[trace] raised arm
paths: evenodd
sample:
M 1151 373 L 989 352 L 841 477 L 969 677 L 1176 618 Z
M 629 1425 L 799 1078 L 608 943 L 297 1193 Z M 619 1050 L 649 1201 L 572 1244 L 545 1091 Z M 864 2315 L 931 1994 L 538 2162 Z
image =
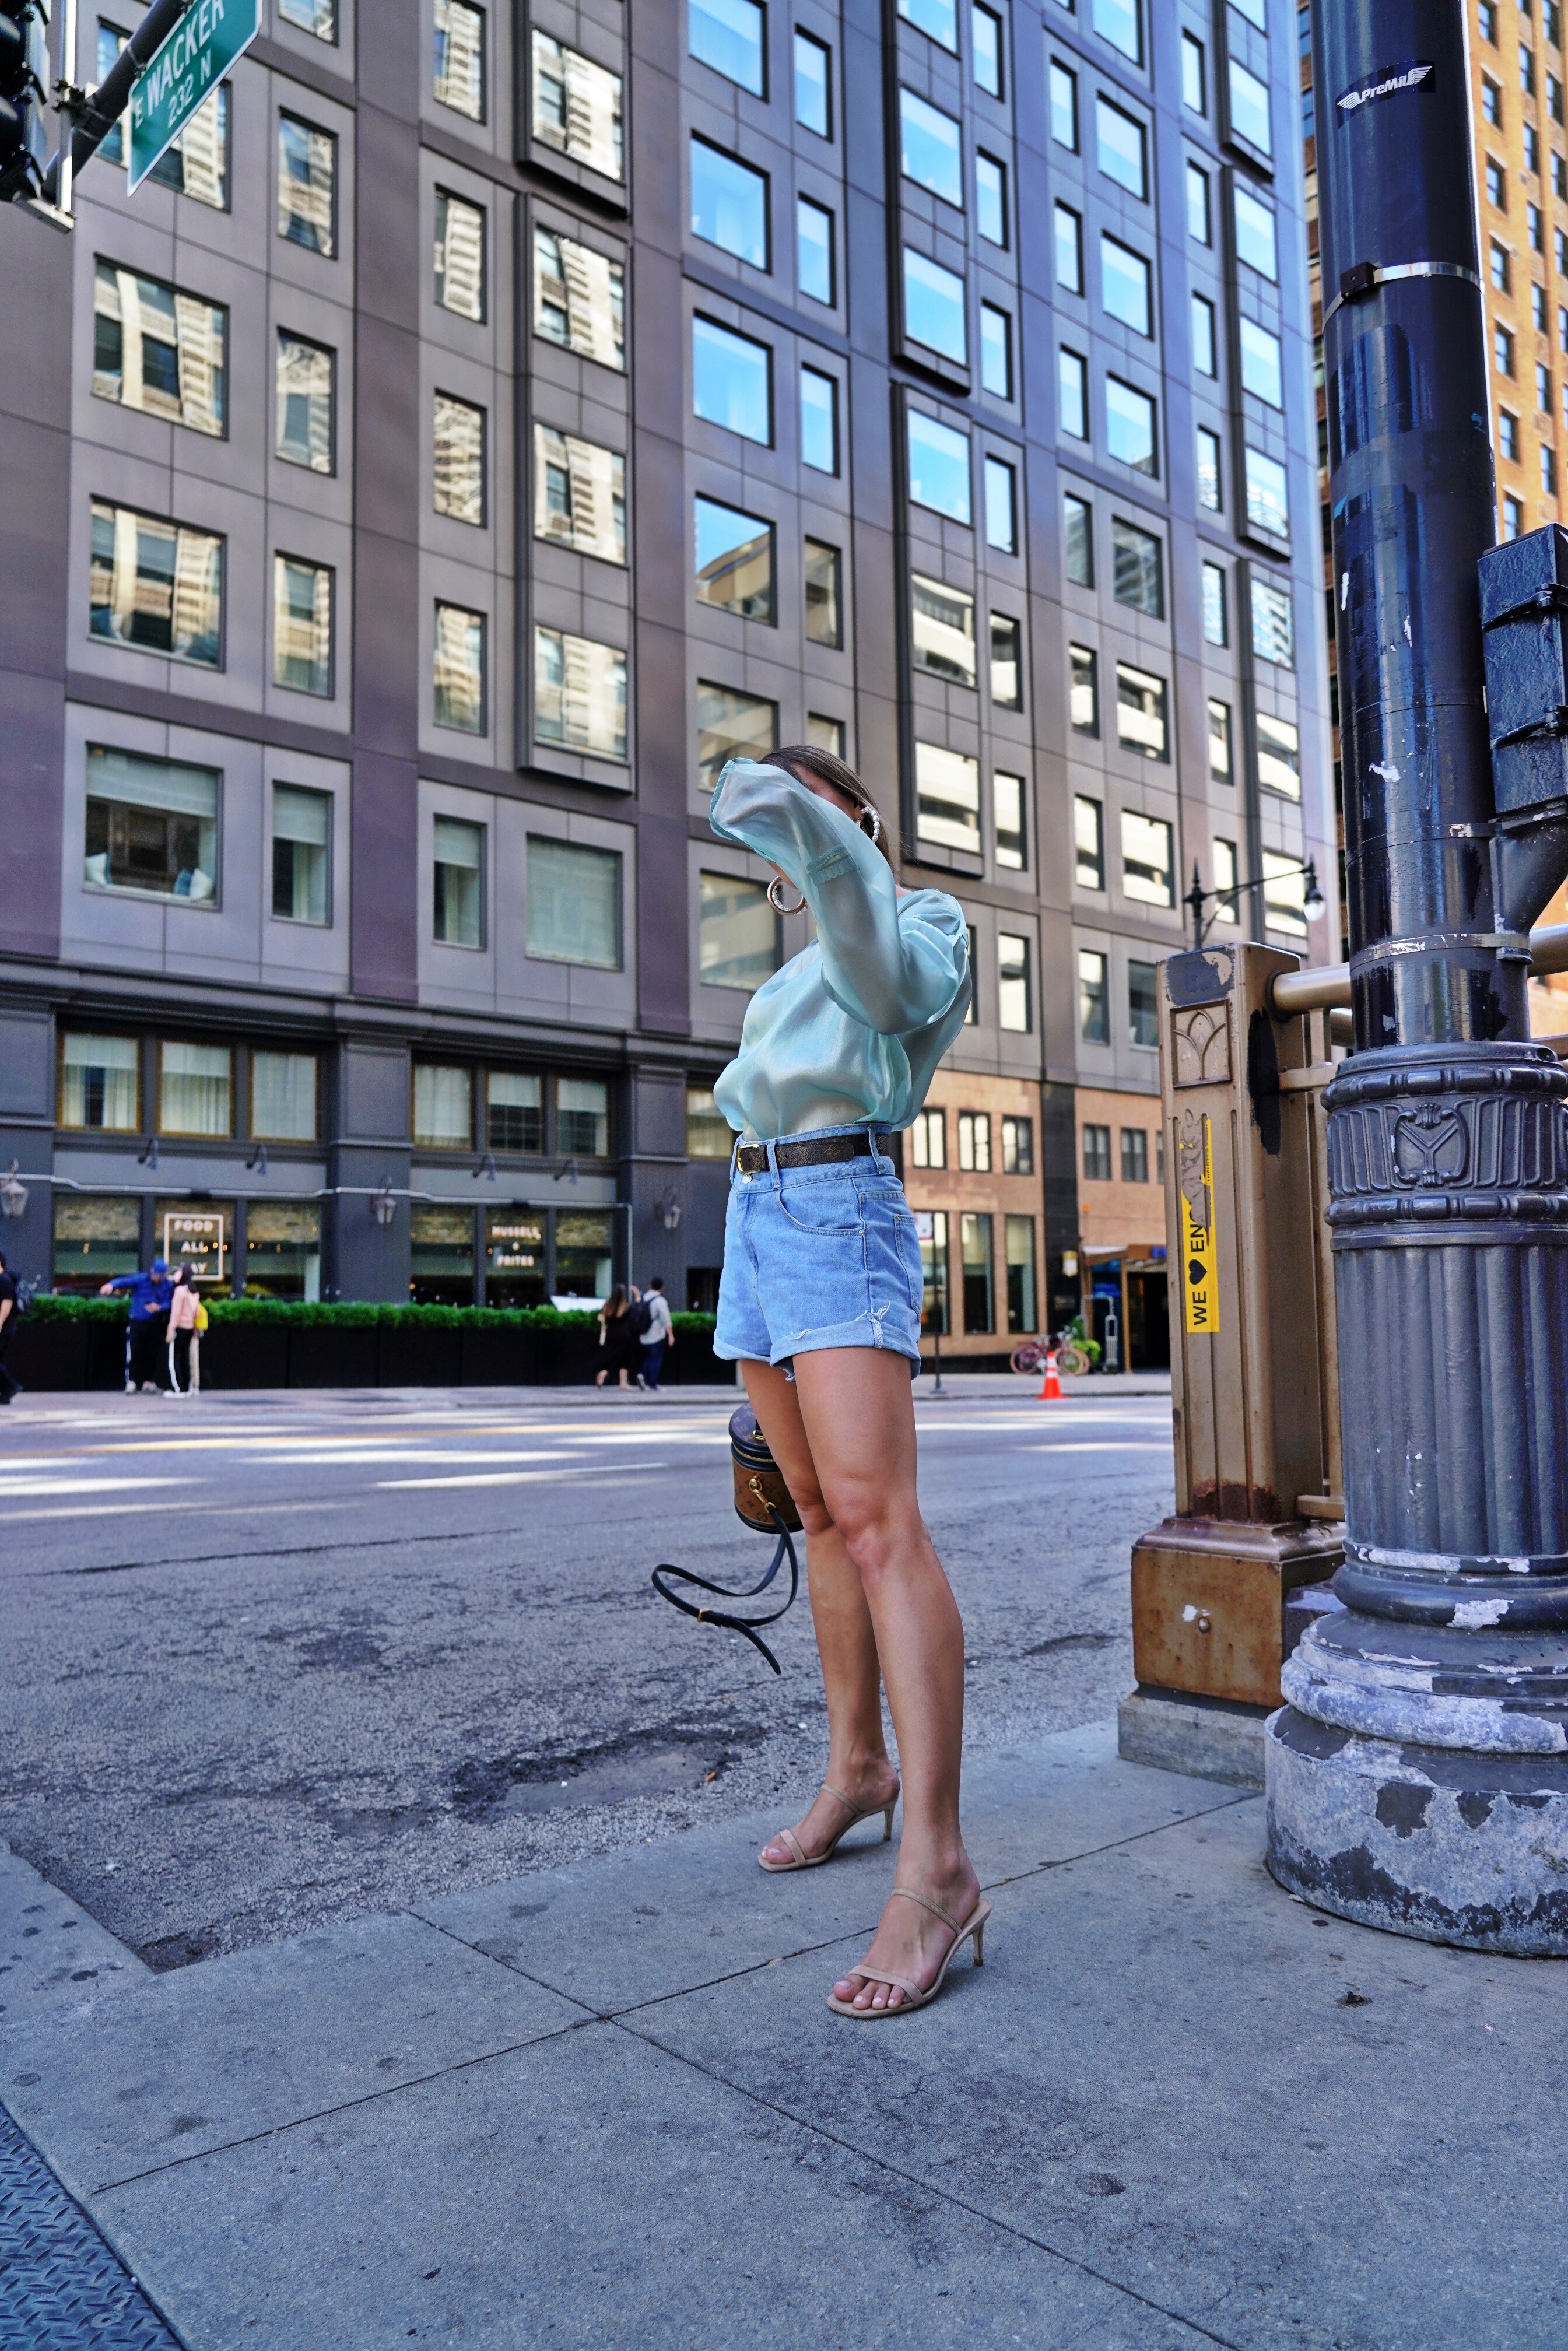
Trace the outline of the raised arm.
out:
M 709 821 L 716 837 L 747 848 L 779 867 L 806 898 L 818 930 L 827 991 L 848 1015 L 877 1032 L 893 1035 L 917 1029 L 943 1018 L 968 983 L 967 941 L 962 924 L 935 910 L 930 917 L 901 922 L 892 867 L 862 831 L 841 810 L 775 767 L 737 759 L 726 766 L 713 798 Z

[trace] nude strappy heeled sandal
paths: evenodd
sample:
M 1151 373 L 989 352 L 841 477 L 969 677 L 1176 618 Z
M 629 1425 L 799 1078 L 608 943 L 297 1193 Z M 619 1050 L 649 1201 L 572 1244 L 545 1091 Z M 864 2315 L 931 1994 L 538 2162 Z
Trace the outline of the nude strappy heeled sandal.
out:
M 887 1803 L 862 1809 L 831 1783 L 824 1782 L 821 1789 L 846 1808 L 849 1816 L 821 1853 L 808 1855 L 792 1828 L 784 1828 L 774 1834 L 789 1847 L 795 1858 L 786 1862 L 771 1862 L 758 1855 L 758 1865 L 768 1874 L 782 1874 L 819 1866 L 831 1858 L 841 1840 L 853 1825 L 880 1811 L 884 1818 L 884 1843 L 891 1840 L 894 1814 L 901 1790 Z
M 955 1936 L 934 1982 L 924 1991 L 907 1976 L 860 1964 L 846 1970 L 846 1974 L 898 1988 L 905 1993 L 905 2000 L 897 2005 L 859 2007 L 831 1993 L 827 2003 L 835 2013 L 858 2020 L 881 2019 L 912 2011 L 932 2002 L 941 1991 L 949 1965 L 963 1942 L 972 1938 L 975 1966 L 983 1966 L 983 1936 L 992 1907 L 982 1896 L 963 1923 L 953 1920 L 949 1914 L 925 1896 L 910 1889 L 895 1886 L 893 1893 L 915 1902 L 950 1927 Z

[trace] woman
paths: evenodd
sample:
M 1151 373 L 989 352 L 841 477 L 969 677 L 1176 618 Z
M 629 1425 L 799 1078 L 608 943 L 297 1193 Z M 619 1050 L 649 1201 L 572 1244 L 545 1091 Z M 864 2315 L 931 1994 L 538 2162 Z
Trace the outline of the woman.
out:
M 619 1371 L 618 1385 L 623 1389 L 630 1385 L 629 1375 L 641 1354 L 641 1344 L 631 1311 L 626 1287 L 617 1283 L 601 1311 L 599 1321 L 599 1344 L 605 1353 L 605 1362 L 595 1376 L 595 1386 L 603 1387 L 609 1371 Z
M 827 1696 L 831 1749 L 825 1786 L 802 1820 L 769 1841 L 758 1859 L 769 1872 L 818 1865 L 857 1819 L 891 1811 L 902 1791 L 883 1742 L 881 1693 L 885 1685 L 903 1772 L 904 1816 L 894 1887 L 866 1957 L 835 1985 L 829 2005 L 844 2016 L 884 2019 L 933 1999 L 959 1945 L 971 1938 L 977 1964 L 988 1910 L 960 1836 L 959 1812 L 964 1661 L 962 1623 L 916 1501 L 912 1378 L 918 1369 L 923 1270 L 914 1220 L 877 1134 L 912 1123 L 941 1056 L 961 1029 L 971 993 L 963 910 L 945 893 L 898 889 L 875 806 L 852 768 L 814 747 L 792 747 L 764 764 L 731 761 L 713 795 L 712 831 L 773 864 L 772 904 L 787 914 L 786 885 L 812 914 L 818 939 L 758 988 L 747 1013 L 739 1053 L 716 1086 L 716 1101 L 742 1138 L 734 1157 L 715 1352 L 739 1362 L 750 1400 L 800 1510 L 807 1537 L 809 1587 Z
M 168 1319 L 168 1356 L 171 1390 L 176 1394 L 190 1394 L 192 1385 L 192 1351 L 201 1301 L 193 1282 L 193 1268 L 185 1262 L 180 1268 L 171 1300 Z

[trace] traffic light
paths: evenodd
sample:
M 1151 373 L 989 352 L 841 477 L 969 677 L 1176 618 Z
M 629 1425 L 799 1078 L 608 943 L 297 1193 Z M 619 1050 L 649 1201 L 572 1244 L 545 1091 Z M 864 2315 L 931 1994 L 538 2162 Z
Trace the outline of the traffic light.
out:
M 50 152 L 45 110 L 48 98 L 49 65 L 47 47 L 48 0 L 6 0 L 5 12 L 0 14 L 0 202 L 18 201 L 38 193 Z

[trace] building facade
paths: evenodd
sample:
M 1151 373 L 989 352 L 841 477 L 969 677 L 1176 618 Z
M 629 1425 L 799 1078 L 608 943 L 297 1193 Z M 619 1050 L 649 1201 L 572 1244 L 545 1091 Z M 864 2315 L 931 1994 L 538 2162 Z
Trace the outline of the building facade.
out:
M 928 1302 L 957 1353 L 996 1356 L 1104 1287 L 1153 1280 L 1161 1238 L 1154 966 L 1188 935 L 1180 897 L 1196 863 L 1218 940 L 1249 932 L 1307 951 L 1300 862 L 1333 841 L 1294 12 L 1281 0 L 520 0 L 511 8 L 458 0 L 268 0 L 261 38 L 134 194 L 116 140 L 81 175 L 75 235 L 0 210 L 12 333 L 0 358 L 5 486 L 0 649 L 8 887 L 0 904 L 0 1150 L 27 1184 L 12 1259 L 60 1284 L 89 1285 L 157 1249 L 266 1294 L 526 1302 L 662 1271 L 679 1302 L 712 1303 L 721 1258 L 727 1138 L 711 1097 L 755 987 L 807 934 L 767 905 L 760 863 L 712 840 L 705 811 L 724 759 L 806 739 L 839 749 L 862 771 L 897 831 L 904 880 L 954 890 L 971 925 L 977 1003 L 903 1161 L 926 1237 Z M 78 78 L 99 78 L 135 17 L 109 1 L 82 25 Z

